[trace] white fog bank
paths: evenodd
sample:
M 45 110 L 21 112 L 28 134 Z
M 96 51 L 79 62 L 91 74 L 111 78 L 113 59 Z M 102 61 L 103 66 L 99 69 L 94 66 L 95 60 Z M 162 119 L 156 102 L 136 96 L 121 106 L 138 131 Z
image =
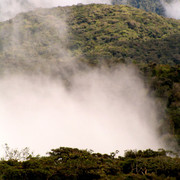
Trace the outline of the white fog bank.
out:
M 97 152 L 106 153 L 114 152 L 115 150 L 119 150 L 122 156 L 124 150 L 131 149 L 144 149 L 151 148 L 156 150 L 159 148 L 164 148 L 163 142 L 158 135 L 158 121 L 155 104 L 148 96 L 141 79 L 138 77 L 133 69 L 124 67 L 113 72 L 95 71 L 91 71 L 77 74 L 73 81 L 72 86 L 68 89 L 64 87 L 63 82 L 54 80 L 49 80 L 45 77 L 9 76 L 5 77 L 0 80 L 0 140 L 1 144 L 8 143 L 9 147 L 20 148 L 28 147 L 36 153 L 44 154 L 52 148 L 65 147 L 73 147 L 85 149 L 91 149 Z
M 180 19 L 180 0 L 172 0 L 172 2 L 170 3 L 165 3 L 163 0 L 162 3 L 165 9 L 166 16 L 170 18 Z

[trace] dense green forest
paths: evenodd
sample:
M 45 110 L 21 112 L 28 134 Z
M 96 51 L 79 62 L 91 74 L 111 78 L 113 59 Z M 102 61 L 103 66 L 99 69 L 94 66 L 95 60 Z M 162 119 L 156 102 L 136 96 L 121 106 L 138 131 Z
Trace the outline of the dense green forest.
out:
M 130 63 L 134 62 L 141 63 L 148 63 L 167 64 L 174 65 L 179 64 L 180 57 L 179 56 L 180 47 L 179 45 L 180 21 L 166 18 L 134 8 L 126 6 L 92 5 L 85 6 L 77 6 L 49 9 L 44 10 L 42 9 L 36 11 L 18 15 L 16 18 L 0 24 L 1 37 L 0 38 L 0 55 L 2 66 L 5 65 L 6 60 L 16 63 L 24 60 L 28 61 L 32 60 L 45 58 L 56 59 L 60 57 L 58 49 L 63 46 L 75 56 L 87 59 L 90 63 L 101 64 L 105 62 L 111 64 L 121 62 Z M 62 25 L 68 32 L 64 33 L 59 31 Z M 69 27 L 64 27 L 62 21 L 66 21 Z M 54 48 L 51 48 L 52 44 Z
M 146 85 L 150 90 L 149 94 L 156 98 L 165 108 L 160 118 L 164 125 L 160 129 L 160 134 L 168 130 L 175 138 L 180 146 L 180 21 L 163 17 L 153 13 L 127 6 L 121 5 L 93 5 L 82 5 L 67 7 L 60 7 L 49 9 L 38 9 L 34 11 L 17 15 L 14 19 L 0 23 L 0 73 L 10 72 L 47 73 L 56 76 L 61 73 L 61 66 L 66 58 L 71 58 L 89 65 L 91 68 L 104 66 L 102 67 L 111 68 L 122 64 L 120 63 L 131 64 L 137 67 Z M 52 151 L 48 157 L 37 157 L 21 162 L 12 159 L 0 162 L 0 174 L 2 179 L 91 179 L 174 179 L 180 176 L 180 160 L 176 157 L 169 157 L 164 150 L 156 151 L 149 150 L 136 152 L 132 151 L 126 152 L 125 157 L 115 157 L 115 154 L 107 155 L 98 154 L 82 150 L 67 148 L 61 148 Z M 154 2 L 153 9 L 143 8 L 146 10 L 161 13 L 164 11 L 159 7 L 158 1 Z M 132 1 L 135 3 L 141 1 Z
M 126 151 L 124 157 L 117 157 L 116 152 L 112 152 L 110 155 L 106 154 L 94 153 L 92 151 L 82 150 L 70 148 L 61 147 L 61 148 L 51 150 L 48 156 L 44 157 L 38 157 L 27 156 L 27 160 L 23 161 L 18 161 L 18 157 L 14 160 L 12 156 L 7 160 L 0 160 L 0 179 L 7 180 L 69 180 L 82 179 L 80 180 L 89 179 L 89 180 L 96 179 L 120 179 L 118 180 L 141 179 L 145 180 L 148 179 L 155 179 L 159 180 L 164 179 L 178 179 L 180 176 L 180 158 L 162 149 L 155 151 L 149 149 L 142 151 L 141 150 L 137 151 Z M 169 157 L 170 154 L 174 157 Z
M 89 6 L 76 7 L 72 10 L 75 16 L 74 22 L 70 20 L 70 26 L 73 37 L 70 37 L 70 47 L 74 52 L 81 50 L 83 55 L 90 61 L 97 61 L 100 59 L 104 59 L 107 63 L 108 59 L 112 63 L 118 61 L 122 61 L 128 63 L 135 62 L 150 63 L 154 62 L 160 64 L 170 64 L 172 65 L 179 64 L 179 40 L 180 27 L 179 25 L 180 21 L 165 18 L 152 13 L 148 13 L 144 11 L 135 8 L 124 6 L 112 6 L 93 5 Z

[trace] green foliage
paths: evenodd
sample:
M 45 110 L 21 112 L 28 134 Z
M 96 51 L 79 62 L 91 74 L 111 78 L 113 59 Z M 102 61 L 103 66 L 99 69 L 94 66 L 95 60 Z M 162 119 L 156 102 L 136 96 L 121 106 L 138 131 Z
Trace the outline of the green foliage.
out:
M 145 82 L 147 86 L 151 89 L 151 92 L 152 96 L 156 97 L 157 101 L 161 100 L 160 101 L 163 106 L 159 107 L 159 110 L 164 109 L 165 109 L 167 116 L 163 117 L 164 111 L 161 115 L 161 111 L 159 116 L 163 119 L 162 125 L 160 131 L 162 134 L 166 131 L 168 131 L 175 136 L 179 144 L 180 144 L 180 95 L 180 66 L 178 65 L 169 65 L 157 64 L 153 63 L 155 64 L 140 64 L 138 65 L 143 77 L 145 77 Z
M 165 150 L 161 150 L 161 149 L 158 151 L 154 151 L 150 149 L 148 149 L 144 151 L 138 150 L 140 151 L 131 151 L 133 150 L 127 151 L 125 153 L 125 157 L 128 158 L 134 158 L 139 157 L 146 158 L 155 157 L 162 156 L 166 156 L 166 152 Z
M 179 44 L 180 38 L 180 25 L 179 21 L 164 18 L 155 14 L 145 12 L 141 10 L 130 7 L 124 6 L 93 5 L 76 7 L 73 8 L 74 19 L 68 21 L 71 33 L 68 49 L 69 47 L 75 55 L 77 52 L 81 52 L 83 56 L 91 62 L 96 60 L 96 63 L 102 64 L 102 61 L 111 64 L 120 60 L 129 63 L 133 61 L 150 63 L 148 62 L 153 62 L 167 64 L 179 64 L 179 52 L 180 48 Z
M 165 150 L 154 151 L 149 149 L 144 151 L 127 151 L 124 157 L 119 157 L 117 158 L 110 155 L 97 153 L 88 152 L 87 150 L 82 150 L 62 147 L 60 148 L 52 150 L 47 157 L 32 158 L 23 162 L 19 161 L 10 160 L 6 161 L 0 161 L 0 176 L 2 180 L 22 180 L 20 179 L 27 180 L 42 180 L 46 179 L 50 180 L 63 179 L 90 179 L 88 180 L 95 179 L 169 179 L 176 178 L 180 177 L 180 160 L 178 157 L 174 158 L 168 157 Z M 135 156 L 129 155 L 133 153 L 137 154 Z
M 130 63 L 135 61 L 138 63 L 148 63 L 155 62 L 159 64 L 170 64 L 172 65 L 179 64 L 180 60 L 179 54 L 180 50 L 179 42 L 180 40 L 180 21 L 166 18 L 131 7 L 119 5 L 109 6 L 111 5 L 97 5 L 93 4 L 85 6 L 60 7 L 51 9 L 40 9 L 32 12 L 20 14 L 15 18 L 6 22 L 0 23 L 0 72 L 4 69 L 9 70 L 37 72 L 42 71 L 46 73 L 51 69 L 57 70 L 63 60 L 71 56 L 84 59 L 94 65 L 103 64 L 105 63 L 109 65 L 116 64 L 120 62 Z

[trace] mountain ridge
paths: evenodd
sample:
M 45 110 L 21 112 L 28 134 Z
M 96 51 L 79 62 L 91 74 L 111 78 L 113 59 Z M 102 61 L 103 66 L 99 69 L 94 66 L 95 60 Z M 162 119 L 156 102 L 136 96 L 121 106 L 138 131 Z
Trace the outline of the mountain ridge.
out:
M 180 21 L 172 19 L 165 18 L 152 13 L 148 13 L 139 9 L 133 8 L 127 6 L 119 5 L 114 6 L 110 5 L 97 5 L 86 5 L 67 7 L 63 7 L 48 9 L 42 9 L 20 14 L 14 19 L 0 24 L 0 30 L 1 34 L 0 39 L 0 51 L 1 65 L 5 59 L 9 59 L 17 60 L 10 49 L 14 49 L 14 54 L 18 55 L 18 59 L 23 59 L 23 53 L 19 52 L 20 49 L 24 49 L 28 54 L 28 59 L 42 59 L 47 57 L 54 59 L 58 56 L 57 47 L 53 54 L 49 51 L 54 43 L 59 47 L 62 48 L 62 39 L 66 41 L 63 45 L 75 56 L 93 60 L 101 63 L 98 59 L 115 59 L 115 61 L 121 61 L 130 62 L 134 61 L 147 63 L 148 62 L 175 64 L 179 64 L 179 54 L 180 48 L 179 44 L 180 32 Z M 63 38 L 59 36 L 60 25 L 58 29 L 54 28 L 55 23 L 63 23 L 63 27 L 67 28 Z M 20 37 L 21 41 L 20 41 L 14 36 L 12 42 L 11 40 L 13 31 Z M 35 36 L 38 36 L 42 42 L 36 42 Z M 49 24 L 52 20 L 54 24 Z M 51 42 L 53 38 L 55 42 Z M 152 50 L 152 45 L 155 46 Z M 144 52 L 149 53 L 144 55 Z M 27 43 L 33 41 L 33 43 Z M 43 37 L 45 34 L 46 38 Z M 14 42 L 15 45 L 11 44 Z

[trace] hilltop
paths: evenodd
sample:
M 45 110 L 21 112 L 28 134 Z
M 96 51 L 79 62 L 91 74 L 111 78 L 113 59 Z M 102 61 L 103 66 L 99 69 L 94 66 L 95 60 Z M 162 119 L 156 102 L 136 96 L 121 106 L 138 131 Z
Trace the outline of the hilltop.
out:
M 98 60 L 100 57 L 104 59 L 115 59 L 121 61 L 130 62 L 134 61 L 146 63 L 155 62 L 161 64 L 179 64 L 179 56 L 180 44 L 179 46 L 180 21 L 165 18 L 152 13 L 148 13 L 139 9 L 134 8 L 126 6 L 89 5 L 89 6 L 74 7 L 73 11 L 76 18 L 72 21 L 70 18 L 70 24 L 69 24 L 73 34 L 73 41 L 70 42 L 72 51 L 80 49 L 85 57 L 91 60 Z
M 0 55 L 2 67 L 4 61 L 11 60 L 15 63 L 21 59 L 27 59 L 32 60 L 46 58 L 55 59 L 60 58 L 59 49 L 65 48 L 72 52 L 72 56 L 83 57 L 92 63 L 102 63 L 102 61 L 112 61 L 109 63 L 120 61 L 129 63 L 134 62 L 150 63 L 154 62 L 160 64 L 170 64 L 172 65 L 180 63 L 179 50 L 180 52 L 180 21 L 172 19 L 165 18 L 152 13 L 148 13 L 139 9 L 121 5 L 112 6 L 106 5 L 80 5 L 82 6 L 61 7 L 50 9 L 42 9 L 31 12 L 18 15 L 16 18 L 0 24 L 0 30 L 1 34 L 0 39 Z M 67 23 L 69 27 L 65 27 L 63 21 Z M 65 28 L 67 28 L 67 32 L 61 32 Z M 52 43 L 54 47 L 52 52 Z

